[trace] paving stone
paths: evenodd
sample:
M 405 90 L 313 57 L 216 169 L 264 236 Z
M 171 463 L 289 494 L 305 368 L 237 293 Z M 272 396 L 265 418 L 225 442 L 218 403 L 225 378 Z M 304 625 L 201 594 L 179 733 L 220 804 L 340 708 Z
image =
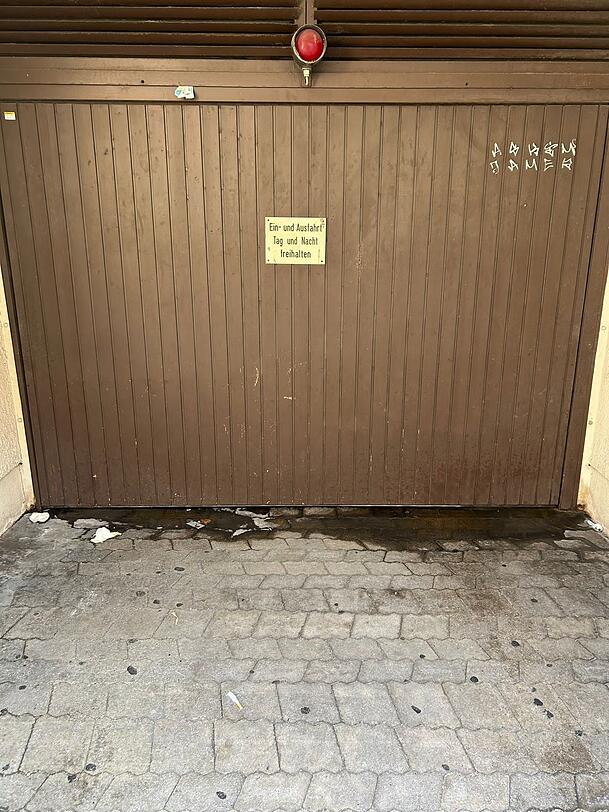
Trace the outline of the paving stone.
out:
M 460 683 L 464 681 L 466 670 L 466 665 L 463 661 L 449 660 L 429 659 L 419 660 L 414 663 L 413 679 L 418 682 L 455 682 Z
M 518 729 L 519 725 L 509 705 L 495 686 L 488 684 L 470 684 L 463 685 L 447 684 L 445 690 L 452 706 L 459 717 L 464 727 L 471 729 L 485 728 L 490 729 Z
M 394 727 L 379 725 L 370 725 L 360 724 L 354 725 L 338 724 L 335 729 L 346 768 L 351 772 L 370 771 L 374 773 L 381 773 L 387 771 L 402 772 L 408 770 L 408 764 L 397 737 Z
M 336 774 L 325 772 L 321 772 L 313 775 L 303 808 L 303 809 L 312 812 L 340 812 L 347 809 L 353 812 L 365 812 L 371 808 L 376 787 L 377 777 L 370 773 L 353 774 L 344 772 Z
M 472 774 L 462 775 L 451 772 L 446 775 L 442 798 L 442 812 L 460 812 L 466 808 L 469 812 L 505 812 L 509 804 L 509 776 L 498 773 L 491 775 L 482 775 Z
M 323 770 L 336 772 L 342 769 L 343 765 L 334 730 L 329 724 L 323 723 L 311 724 L 303 722 L 289 724 L 283 723 L 275 726 L 281 770 L 290 773 L 297 773 L 303 770 L 309 772 L 317 772 Z
M 362 659 L 380 659 L 384 656 L 378 641 L 364 638 L 351 638 L 342 640 L 340 639 L 332 640 L 330 644 L 334 656 L 340 659 L 351 660 Z
M 351 634 L 355 638 L 369 638 L 373 639 L 384 638 L 388 639 L 397 638 L 400 630 L 400 623 L 401 619 L 399 615 L 385 615 L 359 614 L 355 616 Z
M 163 619 L 155 632 L 155 636 L 159 638 L 169 638 L 173 639 L 182 638 L 202 638 L 214 614 L 212 610 L 208 609 L 201 610 L 197 609 L 176 609 L 171 610 Z M 141 635 L 135 634 L 130 634 L 129 637 L 147 637 L 151 635 L 145 634 Z
M 536 807 L 543 809 L 548 808 L 574 808 L 577 804 L 574 775 L 539 773 L 534 775 L 527 775 L 513 774 L 510 779 L 510 804 L 517 809 Z
M 80 772 L 84 766 L 93 725 L 91 721 L 78 720 L 67 717 L 58 718 L 42 717 L 35 722 L 22 763 L 22 769 L 26 772 L 45 772 L 50 773 L 64 771 L 71 773 Z M 8 720 L 3 718 L 0 729 L 15 725 Z M 21 730 L 30 729 L 24 718 L 24 724 Z
M 591 618 L 583 617 L 547 617 L 546 622 L 548 634 L 551 638 L 559 639 L 565 637 L 577 638 L 584 637 L 593 637 L 595 633 L 594 623 Z
M 108 693 L 107 707 L 93 714 L 86 714 L 97 716 L 107 715 L 114 718 L 127 718 L 138 719 L 144 717 L 154 719 L 163 715 L 165 708 L 163 685 L 141 683 L 116 686 L 111 686 Z
M 294 684 L 281 684 L 277 686 L 278 694 L 284 721 L 289 722 L 306 721 L 311 723 L 323 721 L 337 723 L 340 719 L 334 695 L 329 685 L 325 684 L 314 684 L 306 682 Z
M 255 660 L 251 659 L 228 659 L 224 658 L 220 659 L 211 658 L 211 659 L 202 658 L 194 661 L 194 671 L 196 680 L 200 682 L 220 682 L 230 680 L 242 680 L 247 679 L 250 672 L 255 664 Z
M 283 657 L 277 641 L 274 639 L 240 639 L 229 641 L 230 654 L 237 659 L 243 658 L 260 659 L 278 659 Z
M 538 769 L 547 772 L 567 772 L 571 773 L 588 772 L 594 769 L 594 760 L 591 754 L 591 748 L 588 743 L 593 738 L 586 735 L 585 739 L 577 735 L 576 731 L 582 728 L 561 728 L 557 729 L 553 728 L 547 731 L 531 732 L 526 735 L 526 747 Z
M 333 687 L 337 702 L 341 719 L 348 724 L 366 723 L 371 724 L 397 724 L 399 720 L 386 685 L 370 683 L 365 684 L 357 683 L 338 683 Z
M 426 640 L 437 639 L 442 639 L 448 637 L 449 631 L 449 622 L 448 617 L 432 615 L 413 615 L 403 615 L 400 635 L 404 638 Z
M 415 773 L 408 773 L 401 775 L 387 773 L 379 776 L 375 799 L 375 807 L 383 812 L 389 812 L 395 810 L 402 812 L 436 812 L 440 807 L 440 802 L 442 779 L 441 775 L 430 773 L 425 774 Z
M 440 685 L 433 683 L 420 683 L 411 682 L 388 684 L 396 708 L 401 720 L 409 726 L 441 727 L 456 728 L 460 722 Z
M 281 652 L 282 656 L 288 659 L 306 660 L 325 659 L 331 659 L 333 655 L 329 644 L 326 640 L 304 639 L 283 639 L 278 641 L 278 645 Z
M 350 660 L 336 661 L 323 660 L 319 661 L 312 661 L 306 668 L 304 678 L 306 681 L 323 683 L 347 682 L 351 682 L 356 679 L 361 667 L 361 663 L 356 660 Z
M 215 759 L 216 770 L 223 773 L 229 773 L 236 772 L 246 774 L 260 772 L 269 773 L 276 772 L 279 768 L 276 743 L 272 723 L 264 721 L 245 721 L 218 720 L 214 725 Z
M 277 692 L 277 688 L 274 683 L 260 682 L 232 682 L 222 684 L 222 709 L 224 718 L 236 720 L 242 719 L 253 720 L 281 721 L 282 715 Z M 229 696 L 229 691 L 236 696 L 242 707 L 240 709 Z
M 384 659 L 363 660 L 358 676 L 359 682 L 382 682 L 405 681 L 411 679 L 413 668 L 413 663 L 408 661 L 396 661 Z
M 213 617 L 205 631 L 205 636 L 215 638 L 227 639 L 240 638 L 247 638 L 251 636 L 260 616 L 260 612 L 256 611 L 242 611 L 232 612 L 229 610 L 220 610 L 213 613 Z
M 212 723 L 189 720 L 158 720 L 154 727 L 154 739 L 150 768 L 151 772 L 183 774 L 191 772 L 196 773 L 205 773 L 211 771 L 214 765 L 213 736 L 213 728 Z
M 566 725 L 576 727 L 576 720 L 552 686 L 542 683 L 537 683 L 534 692 L 529 685 L 522 683 L 512 685 L 503 685 L 499 687 L 499 691 L 508 704 L 513 714 L 518 721 L 521 727 L 527 730 L 547 730 L 549 721 L 552 727 L 564 726 Z M 548 712 L 553 715 L 548 719 Z
M 591 775 L 579 775 L 575 776 L 577 792 L 580 807 L 589 810 L 603 809 L 609 808 L 609 773 L 605 772 Z
M 482 773 L 509 772 L 532 773 L 537 772 L 537 768 L 526 747 L 526 738 L 518 731 L 480 729 L 473 731 L 462 728 L 457 734 L 465 749 L 468 756 L 476 771 Z
M 170 812 L 230 812 L 235 809 L 235 803 L 243 782 L 243 776 L 217 773 L 211 773 L 207 775 L 190 774 L 181 776 L 175 788 L 166 804 L 166 809 Z
M 555 686 L 555 691 L 567 709 L 575 719 L 580 727 L 584 727 L 589 730 L 609 731 L 609 690 L 605 685 L 572 683 L 571 685 L 563 685 Z
M 168 719 L 178 720 L 182 719 L 189 720 L 202 720 L 213 721 L 221 716 L 220 688 L 216 683 L 186 684 L 166 684 L 164 694 L 164 707 L 163 716 Z
M 489 656 L 476 640 L 464 639 L 455 640 L 453 639 L 443 639 L 441 640 L 432 640 L 430 644 L 439 659 L 448 660 L 484 660 L 489 659 Z
M 401 639 L 397 640 L 383 640 L 379 641 L 380 646 L 385 655 L 391 659 L 400 660 L 410 660 L 415 661 L 421 659 L 437 659 L 437 655 L 428 642 L 424 640 L 410 639 L 404 640 Z
M 411 768 L 418 772 L 429 772 L 433 770 L 440 772 L 449 768 L 458 772 L 467 772 L 472 771 L 472 765 L 461 743 L 453 730 L 444 728 L 433 728 L 405 726 L 401 726 L 395 729 Z
M 44 812 L 64 810 L 71 812 L 87 812 L 96 808 L 97 804 L 113 780 L 112 776 L 106 774 L 100 775 L 93 775 L 83 772 L 76 775 L 71 773 L 59 772 L 49 776 L 44 782 L 26 808 L 32 812 Z
M 310 774 L 302 773 L 291 774 L 281 773 L 270 775 L 260 773 L 246 776 L 241 791 L 235 804 L 235 809 L 241 812 L 273 812 L 279 808 L 287 812 L 300 812 L 303 808 L 304 799 L 311 780 Z
M 96 764 L 100 772 L 117 773 L 128 772 L 137 775 L 145 772 L 149 768 L 152 746 L 153 721 L 145 719 L 135 720 L 122 719 L 118 720 L 108 719 L 97 720 L 94 727 L 88 754 L 87 761 Z
M 282 590 L 281 594 L 285 608 L 288 612 L 304 612 L 319 611 L 323 612 L 329 609 L 328 603 L 321 589 L 303 589 L 301 590 Z
M 302 634 L 306 638 L 319 638 L 324 639 L 341 638 L 345 638 L 349 637 L 353 621 L 353 615 L 349 613 L 339 614 L 330 612 L 326 613 L 319 613 L 315 612 L 309 614 L 306 620 Z
M 270 682 L 274 681 L 297 682 L 302 681 L 308 664 L 304 661 L 284 659 L 262 660 L 249 670 L 250 678 L 254 681 Z
M 307 616 L 305 612 L 290 612 L 286 611 L 276 612 L 272 612 L 262 611 L 258 624 L 254 632 L 254 636 L 264 638 L 268 637 L 273 638 L 297 638 L 301 631 Z
M 51 690 L 48 686 L 37 684 L 20 684 L 2 683 L 0 687 L 0 708 L 6 708 L 10 714 L 18 715 L 29 714 L 38 716 L 46 713 L 49 705 Z
M 46 778 L 45 774 L 39 773 L 34 773 L 30 775 L 26 775 L 22 773 L 0 774 L 0 803 L 7 812 L 16 812 L 23 809 L 33 797 L 36 791 Z
M 29 740 L 34 722 L 34 718 L 26 716 L 18 717 L 4 715 L 0 724 L 0 773 L 14 773 L 18 770 L 23 758 L 24 753 Z M 30 772 L 36 772 L 36 758 L 32 758 Z M 44 736 L 45 724 L 40 735 L 41 740 Z
M 112 782 L 95 808 L 96 812 L 118 812 L 157 812 L 163 809 L 168 799 L 171 795 L 177 783 L 177 776 L 166 774 L 160 775 L 150 773 L 143 775 L 118 775 Z

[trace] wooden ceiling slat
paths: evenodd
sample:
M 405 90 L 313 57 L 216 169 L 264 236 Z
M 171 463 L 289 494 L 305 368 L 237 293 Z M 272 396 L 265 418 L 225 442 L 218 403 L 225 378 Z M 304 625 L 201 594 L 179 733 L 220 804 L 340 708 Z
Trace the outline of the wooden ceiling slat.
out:
M 407 58 L 475 58 L 508 58 L 587 59 L 609 50 L 609 0 L 456 0 L 322 0 L 317 0 L 316 18 L 328 34 L 328 59 Z M 278 57 L 289 55 L 289 40 L 301 16 L 302 4 L 313 0 L 151 0 L 16 0 L 0 5 L 0 45 L 16 54 L 114 55 L 123 57 L 149 55 L 215 56 Z
M 169 35 L 186 36 L 224 31 L 228 33 L 263 30 L 270 33 L 290 31 L 290 37 L 294 27 L 291 20 L 275 21 L 253 19 L 248 21 L 225 19 L 191 23 L 176 21 L 168 22 L 148 20 L 143 31 L 142 23 L 131 21 L 95 21 L 88 23 L 84 30 L 82 21 L 54 21 L 38 20 L 35 27 L 26 34 L 12 21 L 0 20 L 0 29 L 7 37 L 11 31 L 23 36 L 45 32 L 57 32 L 62 36 L 69 32 L 80 32 L 84 35 L 92 35 L 98 33 L 103 36 L 133 32 L 138 33 L 165 33 Z
M 144 21 L 161 21 L 166 22 L 170 20 L 189 21 L 223 19 L 238 19 L 242 20 L 259 19 L 295 19 L 295 9 L 291 6 L 257 6 L 245 6 L 228 5 L 222 6 L 167 8 L 148 6 L 139 8 L 133 7 L 109 7 L 91 8 L 87 17 L 93 22 L 99 20 L 133 20 L 140 24 Z M 23 27 L 28 26 L 33 18 L 39 22 L 49 20 L 64 22 L 83 19 L 82 9 L 74 7 L 38 8 L 30 5 L 17 8 L 13 6 L 0 6 L 0 20 L 9 20 Z

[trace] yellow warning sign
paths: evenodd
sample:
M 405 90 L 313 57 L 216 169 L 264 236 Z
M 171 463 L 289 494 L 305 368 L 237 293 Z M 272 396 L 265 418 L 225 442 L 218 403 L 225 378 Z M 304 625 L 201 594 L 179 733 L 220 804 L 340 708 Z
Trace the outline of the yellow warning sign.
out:
M 265 242 L 266 264 L 297 264 L 320 265 L 325 264 L 326 243 L 326 218 L 304 217 L 265 217 Z

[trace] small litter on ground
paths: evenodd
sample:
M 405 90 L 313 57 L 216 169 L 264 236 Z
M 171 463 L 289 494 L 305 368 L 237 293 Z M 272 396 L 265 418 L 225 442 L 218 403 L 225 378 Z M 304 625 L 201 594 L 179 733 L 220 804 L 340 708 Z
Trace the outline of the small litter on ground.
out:
M 99 544 L 117 536 L 122 535 L 117 531 L 111 531 L 105 526 L 97 529 L 94 535 L 91 539 L 92 544 Z
M 32 512 L 29 517 L 30 522 L 35 523 L 44 523 L 48 521 L 51 515 L 47 512 Z
M 229 691 L 226 695 L 231 702 L 240 710 L 243 710 L 243 707 L 236 695 L 233 692 Z
M 190 520 L 186 522 L 186 525 L 192 528 L 197 529 L 203 529 L 206 525 L 210 523 L 210 519 L 205 519 L 201 520 Z

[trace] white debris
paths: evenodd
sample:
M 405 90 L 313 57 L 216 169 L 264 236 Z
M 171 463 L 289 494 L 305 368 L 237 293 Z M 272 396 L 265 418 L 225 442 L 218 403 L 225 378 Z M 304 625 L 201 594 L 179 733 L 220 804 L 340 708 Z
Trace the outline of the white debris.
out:
M 243 527 L 242 527 L 232 532 L 231 537 L 236 537 L 249 532 L 252 532 L 251 528 Z
M 604 529 L 603 525 L 595 522 L 590 519 L 586 519 L 585 521 L 593 530 L 597 532 L 602 533 Z
M 204 528 L 209 522 L 207 521 L 190 520 L 186 522 L 186 525 L 192 528 L 197 529 L 199 530 Z
M 51 515 L 47 512 L 32 512 L 29 517 L 30 522 L 35 523 L 44 523 L 48 521 Z
M 275 526 L 266 519 L 264 518 L 253 518 L 253 522 L 256 527 L 261 530 L 274 530 Z
M 122 535 L 117 531 L 111 531 L 106 527 L 101 527 L 96 530 L 94 535 L 91 539 L 92 544 L 99 544 L 104 542 L 114 537 Z
M 108 522 L 104 520 L 101 520 L 93 518 L 82 518 L 74 521 L 73 525 L 75 529 L 95 529 L 108 526 Z
M 259 519 L 268 517 L 268 513 L 258 513 L 241 508 L 237 508 L 234 512 L 238 515 L 248 517 L 254 519 Z
M 243 710 L 243 707 L 236 695 L 233 692 L 229 691 L 226 695 L 229 700 L 240 710 Z

